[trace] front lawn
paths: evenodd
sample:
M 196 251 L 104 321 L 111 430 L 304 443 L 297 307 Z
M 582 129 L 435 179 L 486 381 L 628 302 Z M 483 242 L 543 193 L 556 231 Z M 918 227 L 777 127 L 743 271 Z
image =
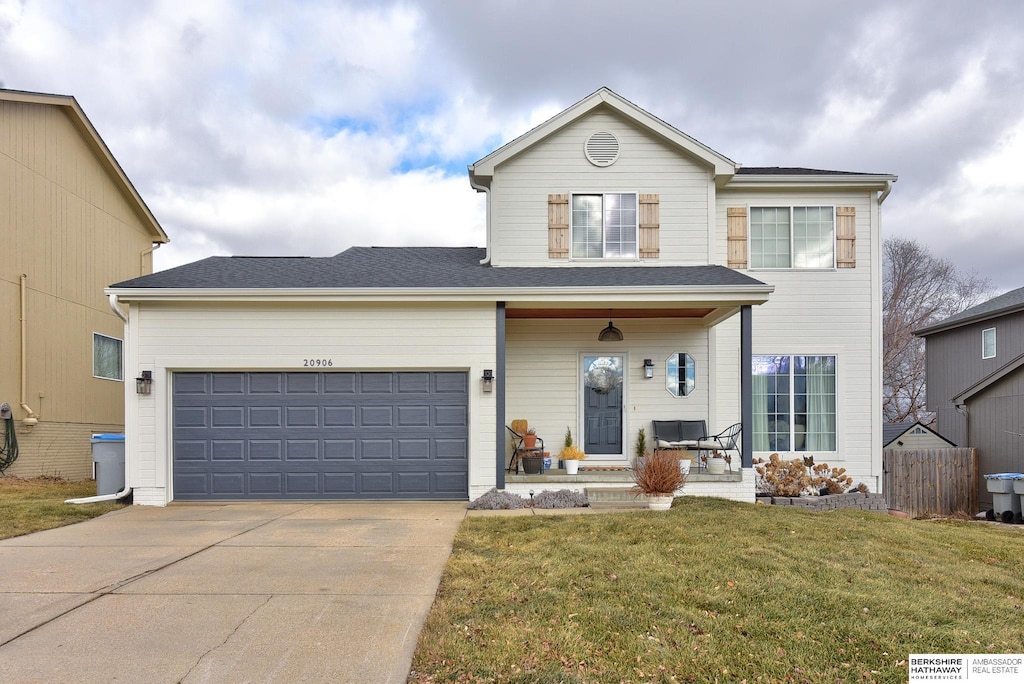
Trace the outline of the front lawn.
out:
M 94 481 L 74 482 L 46 477 L 27 479 L 2 475 L 0 479 L 0 539 L 12 537 L 83 521 L 123 507 L 123 503 L 109 502 L 75 505 L 63 503 L 65 499 L 93 496 L 97 493 Z
M 685 496 L 667 513 L 638 512 L 571 516 L 469 517 L 460 529 L 435 602 L 419 640 L 410 681 L 427 682 L 731 682 L 906 682 L 909 653 L 1024 653 L 1024 529 L 976 522 L 904 520 L 859 510 L 819 513 Z

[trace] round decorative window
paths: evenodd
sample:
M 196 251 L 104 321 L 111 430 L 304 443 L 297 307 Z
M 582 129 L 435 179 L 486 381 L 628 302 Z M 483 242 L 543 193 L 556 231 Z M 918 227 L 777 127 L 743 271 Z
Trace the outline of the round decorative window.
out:
M 600 167 L 604 167 L 609 166 L 617 160 L 619 155 L 619 142 L 615 136 L 609 131 L 599 131 L 592 134 L 587 140 L 585 144 L 585 153 L 588 160 L 593 164 Z

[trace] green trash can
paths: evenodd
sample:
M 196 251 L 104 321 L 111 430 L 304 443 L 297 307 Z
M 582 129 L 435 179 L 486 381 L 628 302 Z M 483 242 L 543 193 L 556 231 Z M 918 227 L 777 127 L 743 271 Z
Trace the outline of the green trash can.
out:
M 92 434 L 91 449 L 95 471 L 95 476 L 97 487 L 97 495 L 106 495 L 115 494 L 124 489 L 125 481 L 125 438 L 123 434 L 107 433 L 109 434 Z

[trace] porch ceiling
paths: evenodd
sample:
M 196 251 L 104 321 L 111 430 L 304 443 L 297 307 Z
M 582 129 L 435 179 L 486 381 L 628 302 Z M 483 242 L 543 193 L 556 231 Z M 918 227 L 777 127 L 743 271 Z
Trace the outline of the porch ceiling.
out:
M 603 319 L 611 316 L 622 319 L 645 318 L 690 318 L 703 319 L 713 312 L 714 308 L 612 308 L 514 308 L 510 306 L 506 311 L 506 318 L 513 319 Z

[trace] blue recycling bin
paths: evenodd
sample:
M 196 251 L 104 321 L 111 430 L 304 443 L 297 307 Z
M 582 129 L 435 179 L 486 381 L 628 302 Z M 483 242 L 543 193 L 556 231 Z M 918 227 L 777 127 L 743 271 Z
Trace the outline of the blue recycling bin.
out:
M 109 433 L 105 434 L 93 434 L 91 441 L 91 449 L 95 472 L 95 476 L 97 487 L 97 495 L 104 495 L 115 494 L 124 489 L 125 481 L 125 438 L 123 434 Z

